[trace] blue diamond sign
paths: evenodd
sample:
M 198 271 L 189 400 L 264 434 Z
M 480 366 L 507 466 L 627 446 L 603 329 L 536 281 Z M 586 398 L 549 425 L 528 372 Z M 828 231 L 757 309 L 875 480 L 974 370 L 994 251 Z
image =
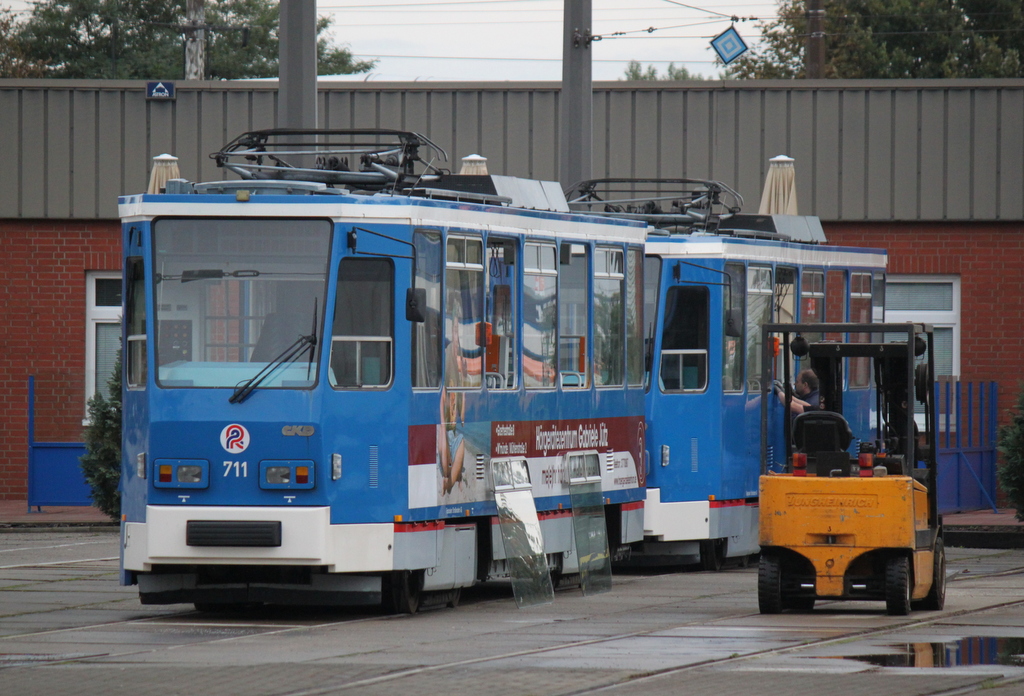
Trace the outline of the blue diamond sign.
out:
M 748 47 L 733 25 L 730 28 L 715 37 L 710 43 L 724 64 L 728 64 L 747 51 Z
M 147 99 L 168 100 L 175 100 L 175 83 L 168 81 L 161 81 L 159 82 L 147 82 Z

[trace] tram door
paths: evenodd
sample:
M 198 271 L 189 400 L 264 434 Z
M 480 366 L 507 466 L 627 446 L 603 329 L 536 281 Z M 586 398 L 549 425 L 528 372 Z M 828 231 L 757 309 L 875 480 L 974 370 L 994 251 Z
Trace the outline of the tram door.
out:
M 661 338 L 651 391 L 655 393 L 649 413 L 650 442 L 660 444 L 660 452 L 656 452 L 648 485 L 661 489 L 662 503 L 705 499 L 715 471 L 704 458 L 714 457 L 717 425 L 715 394 L 709 388 L 710 381 L 709 366 L 711 292 L 705 282 L 676 277 L 676 282 L 668 285 L 663 296 L 660 333 Z

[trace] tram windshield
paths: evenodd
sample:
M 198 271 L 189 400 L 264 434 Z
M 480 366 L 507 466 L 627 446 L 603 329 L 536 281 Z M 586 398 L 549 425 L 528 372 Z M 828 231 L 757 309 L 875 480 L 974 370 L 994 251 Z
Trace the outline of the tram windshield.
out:
M 301 388 L 315 385 L 320 350 L 332 224 L 325 220 L 293 219 L 159 219 L 154 224 L 154 293 L 157 382 L 162 387 L 236 387 L 267 371 L 259 380 L 259 387 Z

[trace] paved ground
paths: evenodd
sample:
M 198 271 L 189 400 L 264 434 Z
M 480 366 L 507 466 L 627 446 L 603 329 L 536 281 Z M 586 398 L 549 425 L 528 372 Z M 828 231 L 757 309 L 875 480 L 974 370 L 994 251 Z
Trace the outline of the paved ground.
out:
M 236 615 L 201 614 L 186 606 L 156 607 L 139 605 L 135 589 L 116 585 L 118 535 L 113 527 L 93 529 L 86 525 L 72 529 L 10 528 L 0 535 L 0 692 L 4 694 L 146 695 L 311 696 L 322 694 L 443 694 L 450 696 L 607 694 L 614 696 L 850 695 L 881 696 L 980 694 L 1019 696 L 1024 690 L 1024 550 L 950 549 L 948 602 L 944 612 L 917 612 L 908 617 L 886 617 L 880 603 L 822 603 L 812 612 L 762 616 L 756 612 L 756 569 L 698 572 L 617 574 L 611 592 L 585 598 L 577 588 L 558 592 L 553 604 L 517 610 L 507 584 L 490 583 L 466 594 L 462 606 L 407 616 L 386 616 L 377 610 L 271 609 Z

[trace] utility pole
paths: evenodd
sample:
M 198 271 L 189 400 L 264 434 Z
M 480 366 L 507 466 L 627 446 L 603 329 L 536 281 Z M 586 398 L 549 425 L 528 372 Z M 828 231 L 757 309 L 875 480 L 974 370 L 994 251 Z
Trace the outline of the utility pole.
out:
M 185 80 L 200 80 L 205 79 L 205 0 L 186 0 L 186 13 Z
M 564 188 L 591 177 L 592 163 L 593 111 L 591 50 L 592 36 L 591 28 L 592 0 L 564 0 L 563 37 L 563 62 L 560 111 L 559 180 Z
M 825 48 L 824 43 L 823 23 L 824 11 L 822 7 L 822 0 L 808 0 L 806 17 L 807 17 L 808 34 L 805 55 L 805 75 L 807 79 L 820 79 L 824 77 Z
M 317 128 L 317 65 L 316 42 L 316 0 L 281 0 L 280 5 L 278 118 L 278 128 Z

